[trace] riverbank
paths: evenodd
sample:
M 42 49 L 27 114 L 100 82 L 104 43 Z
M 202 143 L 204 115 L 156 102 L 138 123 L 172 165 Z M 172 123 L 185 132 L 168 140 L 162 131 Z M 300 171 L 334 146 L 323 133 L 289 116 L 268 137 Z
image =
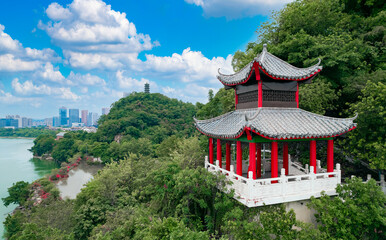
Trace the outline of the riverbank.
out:
M 21 181 L 32 182 L 50 173 L 52 169 L 59 167 L 52 162 L 37 159 L 35 160 L 32 159 L 32 154 L 29 150 L 33 145 L 33 140 L 28 138 L 8 138 L 0 137 L 0 163 L 2 167 L 0 169 L 0 199 L 9 196 L 7 191 L 15 182 Z M 3 231 L 3 223 L 8 213 L 11 213 L 17 205 L 13 203 L 6 208 L 1 201 L 0 204 L 0 239 L 2 239 Z
M 0 139 L 28 139 L 32 140 L 37 139 L 32 137 L 27 137 L 13 136 L 0 136 Z

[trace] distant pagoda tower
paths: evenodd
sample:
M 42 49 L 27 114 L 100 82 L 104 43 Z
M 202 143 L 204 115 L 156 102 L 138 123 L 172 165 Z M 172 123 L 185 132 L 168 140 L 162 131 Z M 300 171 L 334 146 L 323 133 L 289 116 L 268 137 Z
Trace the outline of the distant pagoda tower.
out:
M 212 172 L 222 172 L 233 184 L 229 187 L 234 189 L 238 200 L 247 206 L 252 207 L 308 199 L 312 196 L 319 197 L 322 190 L 331 195 L 336 195 L 335 186 L 341 182 L 340 164 L 334 169 L 334 153 L 333 138 L 356 128 L 353 117 L 344 119 L 328 117 L 309 112 L 299 108 L 299 85 L 310 83 L 315 76 L 321 71 L 320 60 L 316 65 L 306 68 L 298 68 L 282 60 L 268 52 L 264 43 L 263 51 L 240 71 L 228 76 L 219 72 L 218 78 L 227 90 L 234 89 L 236 110 L 211 119 L 203 120 L 194 119 L 196 128 L 203 134 L 209 137 L 209 158 L 205 162 L 205 167 Z M 299 163 L 292 163 L 288 151 L 288 143 L 309 141 L 310 157 L 309 167 L 303 166 Z M 321 168 L 319 159 L 317 161 L 316 141 L 327 141 L 327 169 Z M 266 151 L 269 158 L 262 160 L 262 144 L 270 146 L 270 151 Z M 236 158 L 231 163 L 231 144 L 236 147 Z M 249 148 L 249 155 L 246 160 L 242 157 L 243 148 Z M 225 160 L 224 162 L 221 144 L 225 144 Z M 282 155 L 279 157 L 278 144 L 282 145 Z M 214 160 L 215 148 L 217 153 Z
M 149 83 L 145 83 L 144 88 L 144 92 L 146 93 L 150 93 L 150 84 Z

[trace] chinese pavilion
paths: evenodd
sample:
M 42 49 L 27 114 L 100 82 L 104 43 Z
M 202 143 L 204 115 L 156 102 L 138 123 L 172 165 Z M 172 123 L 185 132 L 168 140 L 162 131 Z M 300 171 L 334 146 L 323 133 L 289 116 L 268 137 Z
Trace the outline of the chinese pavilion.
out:
M 340 168 L 339 164 L 334 168 L 333 138 L 354 129 L 356 125 L 353 121 L 356 117 L 343 119 L 328 117 L 312 113 L 299 108 L 299 85 L 311 83 L 312 79 L 321 71 L 320 60 L 316 65 L 306 68 L 298 68 L 282 60 L 268 52 L 265 43 L 263 50 L 257 57 L 238 72 L 231 75 L 226 75 L 219 72 L 218 79 L 224 85 L 225 89 L 235 89 L 235 111 L 207 120 L 195 120 L 195 125 L 198 130 L 209 137 L 209 161 L 205 160 L 205 167 L 210 171 L 223 173 L 233 183 L 230 187 L 234 189 L 238 200 L 249 207 L 307 199 L 313 196 L 318 197 L 323 190 L 330 195 L 334 195 L 336 185 L 340 183 Z M 288 152 L 288 143 L 295 141 L 308 141 L 310 146 L 310 169 L 291 162 Z M 322 169 L 316 155 L 316 141 L 327 141 L 327 170 Z M 262 144 L 270 144 L 270 158 L 262 164 Z M 236 158 L 233 162 L 236 166 L 236 174 L 231 163 L 231 145 L 234 141 L 236 146 Z M 249 159 L 244 161 L 242 155 L 244 147 L 249 147 Z M 223 159 L 221 144 L 225 144 L 225 163 Z M 282 157 L 278 154 L 279 143 L 283 146 Z M 270 172 L 270 178 L 262 174 L 262 169 L 264 173 Z M 216 144 L 216 162 L 214 162 L 214 150 Z M 279 163 L 282 168 L 279 173 Z

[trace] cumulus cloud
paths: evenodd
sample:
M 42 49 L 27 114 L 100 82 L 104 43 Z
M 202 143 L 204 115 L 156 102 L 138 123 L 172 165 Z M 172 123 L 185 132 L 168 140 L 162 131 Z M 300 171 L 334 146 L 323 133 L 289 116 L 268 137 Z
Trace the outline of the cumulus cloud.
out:
M 42 68 L 42 70 L 36 73 L 37 77 L 39 77 L 45 80 L 51 81 L 52 82 L 63 83 L 65 79 L 65 78 L 61 73 L 59 70 L 54 69 L 54 67 L 51 62 L 47 62 Z
M 17 97 L 8 92 L 4 92 L 4 91 L 0 89 L 0 101 L 1 103 L 10 104 L 18 102 L 21 102 L 23 99 L 19 97 Z
M 72 84 L 76 85 L 85 86 L 105 86 L 106 84 L 106 82 L 101 78 L 95 75 L 91 75 L 90 73 L 83 75 L 79 73 L 75 73 L 71 71 L 67 79 L 72 82 Z M 84 88 L 80 90 L 84 93 L 88 91 L 88 89 L 83 87 Z
M 44 84 L 40 85 L 36 85 L 30 80 L 28 80 L 23 83 L 19 82 L 19 78 L 16 78 L 12 80 L 12 87 L 16 93 L 22 95 L 26 96 L 37 95 L 53 95 L 59 98 L 69 100 L 75 101 L 80 99 L 80 97 L 74 93 L 72 92 L 70 88 L 62 87 L 57 88 L 48 86 Z
M 269 15 L 272 10 L 277 10 L 281 8 L 286 4 L 295 0 L 229 0 L 225 1 L 221 0 L 185 0 L 185 2 L 201 7 L 203 10 L 205 15 L 209 17 L 225 17 L 229 19 L 239 18 L 252 16 L 259 15 Z
M 18 41 L 11 38 L 11 36 L 4 32 L 5 28 L 4 26 L 0 24 L 0 54 L 3 53 L 7 53 L 11 52 L 20 51 L 22 47 L 21 43 Z
M 122 74 L 125 72 L 120 70 L 116 72 L 116 77 L 118 85 L 120 88 L 133 91 L 142 91 L 144 88 L 144 84 L 146 83 L 150 83 L 153 90 L 157 88 L 157 84 L 154 82 L 147 80 L 149 79 L 142 78 L 139 80 L 136 79 L 131 77 L 126 77 Z
M 5 28 L 4 26 L 0 24 L 0 71 L 8 72 L 31 71 L 38 69 L 43 63 L 42 61 L 52 61 L 57 62 L 61 60 L 55 52 L 51 49 L 45 49 L 41 50 L 30 48 L 29 47 L 25 48 L 22 45 L 19 41 L 14 39 L 8 34 L 4 32 Z
M 142 64 L 144 64 L 144 70 L 151 70 L 157 74 L 164 74 L 169 77 L 173 75 L 180 79 L 180 80 L 184 82 L 201 81 L 208 81 L 213 83 L 217 83 L 216 76 L 219 68 L 220 68 L 227 72 L 233 72 L 231 64 L 232 59 L 232 55 L 228 55 L 226 58 L 220 57 L 215 57 L 211 59 L 206 58 L 200 51 L 191 51 L 189 47 L 180 54 L 175 53 L 170 56 L 166 56 L 162 57 L 148 54 L 146 56 L 146 61 Z
M 55 22 L 44 23 L 40 22 L 39 27 L 47 32 L 54 42 L 64 49 L 68 49 L 87 52 L 92 51 L 134 52 L 138 52 L 151 49 L 159 43 L 152 43 L 149 36 L 137 32 L 135 25 L 126 18 L 126 14 L 111 9 L 111 6 L 100 0 L 75 0 L 65 7 L 55 3 L 50 4 L 46 11 L 48 17 Z
M 37 70 L 40 67 L 41 63 L 40 61 L 28 61 L 17 58 L 14 55 L 10 54 L 3 54 L 5 55 L 0 55 L 0 73 L 1 71 L 8 72 L 29 71 Z

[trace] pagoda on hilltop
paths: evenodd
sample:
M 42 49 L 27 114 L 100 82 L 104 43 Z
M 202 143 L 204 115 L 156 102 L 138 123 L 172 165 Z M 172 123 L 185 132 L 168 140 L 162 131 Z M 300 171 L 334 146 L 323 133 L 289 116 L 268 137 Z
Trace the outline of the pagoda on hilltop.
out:
M 257 57 L 238 72 L 230 75 L 226 75 L 219 72 L 218 78 L 227 90 L 233 89 L 235 93 L 235 111 L 230 112 L 214 118 L 205 120 L 194 119 L 196 128 L 203 134 L 209 137 L 209 155 L 206 159 L 205 166 L 209 171 L 222 173 L 233 183 L 226 188 L 235 190 L 235 198 L 247 206 L 252 207 L 308 199 L 312 196 L 319 197 L 322 190 L 329 195 L 336 195 L 335 188 L 341 181 L 340 164 L 334 170 L 334 137 L 341 135 L 357 127 L 352 118 L 336 118 L 323 116 L 303 110 L 299 108 L 299 84 L 311 84 L 313 78 L 321 71 L 320 60 L 316 65 L 306 68 L 298 68 L 269 53 L 265 44 L 263 50 Z M 297 162 L 292 162 L 288 150 L 288 143 L 303 141 L 309 142 L 309 166 L 303 166 Z M 316 149 L 316 141 L 327 141 L 327 169 L 321 168 Z M 249 148 L 249 156 L 243 157 L 243 150 Z M 265 145 L 270 145 L 270 150 L 261 149 Z M 223 156 L 222 147 L 225 143 L 225 156 Z M 282 153 L 277 152 L 281 144 Z M 216 161 L 214 156 L 216 151 Z

